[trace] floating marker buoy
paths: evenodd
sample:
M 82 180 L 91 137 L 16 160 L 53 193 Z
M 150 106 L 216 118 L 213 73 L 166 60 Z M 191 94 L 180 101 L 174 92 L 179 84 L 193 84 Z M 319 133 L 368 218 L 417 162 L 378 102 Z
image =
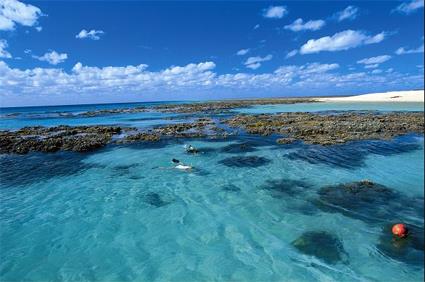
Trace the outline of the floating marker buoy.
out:
M 408 233 L 408 229 L 407 228 L 404 224 L 400 223 L 399 224 L 395 224 L 392 228 L 392 233 L 396 236 L 400 238 L 406 237 Z

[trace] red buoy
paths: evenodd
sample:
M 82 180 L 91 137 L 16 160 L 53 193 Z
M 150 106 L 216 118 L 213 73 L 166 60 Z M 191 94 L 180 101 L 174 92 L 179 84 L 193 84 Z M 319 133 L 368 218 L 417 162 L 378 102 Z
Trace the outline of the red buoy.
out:
M 396 236 L 400 238 L 406 237 L 408 233 L 408 229 L 407 228 L 404 224 L 400 223 L 399 224 L 395 224 L 392 228 L 392 233 Z

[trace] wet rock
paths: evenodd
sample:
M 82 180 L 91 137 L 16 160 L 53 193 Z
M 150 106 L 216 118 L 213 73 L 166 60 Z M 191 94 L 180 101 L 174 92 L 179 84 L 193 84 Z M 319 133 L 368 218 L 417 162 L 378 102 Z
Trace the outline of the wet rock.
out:
M 69 126 L 43 127 L 25 127 L 17 131 L 0 131 L 0 153 L 10 153 L 25 154 L 31 151 L 54 152 L 61 150 L 84 152 L 102 147 L 109 143 L 113 135 L 121 132 L 121 127 L 97 126 L 79 126 L 73 127 Z
M 303 103 L 311 103 L 318 102 L 317 100 L 306 98 L 272 98 L 268 99 L 237 100 L 219 101 L 197 103 L 171 104 L 161 105 L 154 107 L 154 109 L 162 112 L 185 113 L 203 113 L 214 114 L 229 113 L 231 109 L 240 108 L 244 108 L 256 105 L 288 104 Z
M 291 243 L 296 249 L 302 253 L 307 255 L 314 256 L 320 259 L 329 264 L 335 264 L 339 262 L 345 262 L 346 254 L 341 241 L 335 236 L 327 232 L 321 231 L 312 231 L 304 233 L 298 238 Z
M 120 143 L 133 142 L 139 141 L 148 142 L 155 142 L 160 140 L 160 135 L 155 133 L 146 132 L 143 132 L 139 133 L 126 136 Z
M 280 138 L 275 141 L 279 144 L 291 144 L 297 141 L 296 140 L 295 138 L 290 138 L 286 137 L 284 138 Z
M 423 227 L 419 227 L 414 225 L 408 225 L 409 231 L 408 237 L 404 238 L 398 238 L 392 235 L 391 229 L 393 224 L 388 224 L 382 228 L 382 232 L 379 239 L 379 243 L 377 245 L 378 250 L 385 255 L 391 258 L 407 264 L 415 265 L 419 266 L 423 266 L 424 260 L 424 231 Z
M 302 113 L 298 112 L 290 113 L 251 115 L 240 115 L 224 120 L 225 123 L 232 127 L 242 128 L 249 133 L 263 135 L 280 134 L 297 140 L 301 140 L 308 144 L 332 145 L 337 144 L 342 144 L 350 141 L 359 140 L 389 140 L 400 135 L 410 133 L 416 133 L 423 134 L 424 130 L 424 118 L 423 113 L 412 112 L 372 113 L 357 112 L 353 111 L 327 115 L 312 113 Z M 290 139 L 283 139 L 278 142 L 283 142 L 290 141 Z
M 234 156 L 236 157 L 232 157 L 221 160 L 219 163 L 229 167 L 258 167 L 269 164 L 272 161 L 268 159 L 263 157 L 255 156 Z

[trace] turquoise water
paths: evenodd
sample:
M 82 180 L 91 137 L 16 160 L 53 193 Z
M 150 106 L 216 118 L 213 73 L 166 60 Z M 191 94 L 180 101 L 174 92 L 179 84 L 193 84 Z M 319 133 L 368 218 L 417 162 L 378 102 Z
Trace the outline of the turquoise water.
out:
M 253 114 L 266 113 L 290 112 L 299 111 L 309 112 L 330 111 L 343 111 L 358 110 L 381 111 L 424 111 L 424 103 L 408 102 L 385 103 L 369 102 L 339 102 L 337 103 L 323 102 L 321 103 L 310 103 L 294 104 L 272 105 L 260 105 L 249 108 L 242 108 L 237 110 L 236 112 Z
M 414 253 L 416 260 L 391 257 L 379 249 L 383 226 L 389 222 L 401 220 L 423 228 L 424 164 L 424 140 L 422 136 L 407 135 L 390 141 L 365 141 L 330 147 L 310 146 L 299 144 L 277 146 L 272 138 L 246 136 L 225 140 L 176 140 L 154 144 L 112 145 L 98 151 L 84 154 L 64 152 L 52 154 L 33 153 L 23 156 L 1 155 L 0 212 L 0 281 L 7 281 L 100 281 L 423 281 L 423 251 Z M 325 211 L 315 204 L 323 186 L 362 180 L 369 179 L 386 186 L 399 195 L 400 208 L 382 218 L 366 211 L 367 220 L 355 214 Z M 307 231 L 326 231 L 341 239 L 346 260 L 333 264 L 298 251 L 290 243 Z M 170 158 L 176 158 L 195 167 L 190 173 L 172 169 Z M 186 154 L 183 146 L 189 142 L 203 152 L 194 156 Z M 242 150 L 237 144 L 250 144 Z M 412 209 L 419 201 L 421 206 L 418 210 Z M 270 183 L 283 183 L 279 187 Z

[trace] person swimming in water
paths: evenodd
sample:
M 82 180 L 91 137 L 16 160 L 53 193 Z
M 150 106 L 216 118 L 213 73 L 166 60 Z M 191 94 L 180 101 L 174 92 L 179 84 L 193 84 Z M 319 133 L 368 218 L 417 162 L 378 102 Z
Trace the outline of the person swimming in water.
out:
M 176 165 L 175 167 L 176 169 L 183 170 L 191 170 L 193 167 L 189 165 L 186 165 L 180 161 L 174 158 L 173 157 L 172 162 Z
M 187 145 L 185 146 L 186 152 L 191 154 L 195 154 L 199 152 L 199 150 L 194 147 L 193 146 L 189 144 L 190 145 Z

